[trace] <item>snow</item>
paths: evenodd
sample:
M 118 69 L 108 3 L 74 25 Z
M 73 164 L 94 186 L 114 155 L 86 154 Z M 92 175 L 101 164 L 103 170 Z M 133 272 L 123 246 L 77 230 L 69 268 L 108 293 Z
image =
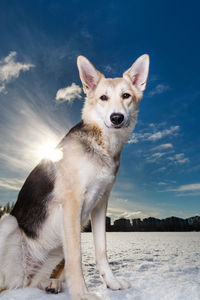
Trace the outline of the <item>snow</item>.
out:
M 127 279 L 132 283 L 132 289 L 121 291 L 112 291 L 107 289 L 100 279 L 95 267 L 94 250 L 91 233 L 86 233 L 82 234 L 83 268 L 84 273 L 87 284 L 90 291 L 98 293 L 105 300 L 187 300 L 200 300 L 200 294 L 200 233 L 194 232 L 181 233 L 157 232 L 152 233 L 142 232 L 132 233 L 107 233 L 108 247 L 108 255 L 111 266 L 116 276 Z M 28 288 L 12 291 L 5 291 L 0 296 L 0 300 L 58 300 L 70 300 L 66 285 L 64 291 L 57 295 L 51 295 L 37 289 Z

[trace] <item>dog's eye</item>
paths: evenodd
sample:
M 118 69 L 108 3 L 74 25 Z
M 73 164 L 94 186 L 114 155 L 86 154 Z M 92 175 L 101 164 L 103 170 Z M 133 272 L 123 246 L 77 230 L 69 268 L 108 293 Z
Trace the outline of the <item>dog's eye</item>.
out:
M 108 99 L 109 98 L 105 95 L 103 95 L 99 98 L 103 101 L 107 101 Z
M 122 93 L 122 98 L 125 99 L 129 98 L 131 95 L 128 93 L 124 93 L 123 95 Z

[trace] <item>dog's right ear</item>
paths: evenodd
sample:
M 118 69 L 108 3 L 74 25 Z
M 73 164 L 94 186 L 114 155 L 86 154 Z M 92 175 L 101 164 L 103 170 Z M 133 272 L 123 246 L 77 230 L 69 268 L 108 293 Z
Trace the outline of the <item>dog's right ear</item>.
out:
M 97 86 L 98 83 L 103 76 L 104 78 L 104 75 L 98 71 L 86 57 L 82 56 L 78 56 L 77 63 L 79 71 L 80 78 L 82 82 L 84 92 L 87 94 L 95 90 Z

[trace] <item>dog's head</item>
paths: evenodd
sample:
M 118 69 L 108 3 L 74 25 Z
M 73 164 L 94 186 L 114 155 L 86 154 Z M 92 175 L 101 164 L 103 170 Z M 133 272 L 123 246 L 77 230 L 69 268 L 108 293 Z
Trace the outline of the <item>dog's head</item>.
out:
M 79 55 L 77 62 L 81 81 L 82 81 L 84 91 L 87 95 L 82 115 L 84 121 L 97 123 L 101 127 L 120 129 L 134 126 L 136 120 L 138 109 L 138 104 L 142 97 L 146 84 L 149 67 L 149 56 L 145 54 L 139 57 L 131 67 L 125 72 L 121 78 L 107 78 L 94 67 L 87 58 Z

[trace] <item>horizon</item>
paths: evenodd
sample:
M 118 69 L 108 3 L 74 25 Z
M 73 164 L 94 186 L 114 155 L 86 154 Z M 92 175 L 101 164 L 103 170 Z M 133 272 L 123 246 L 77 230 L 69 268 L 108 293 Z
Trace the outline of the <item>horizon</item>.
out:
M 193 215 L 188 217 L 182 218 L 178 217 L 174 215 L 167 216 L 164 218 L 158 218 L 150 216 L 149 216 L 142 218 L 143 217 L 139 218 L 133 218 L 132 216 L 132 218 L 121 216 L 120 216 L 117 218 L 113 218 L 109 216 L 106 213 L 106 218 L 109 218 L 111 221 L 112 226 L 116 220 L 124 219 L 127 220 L 134 221 L 132 220 L 137 220 L 139 219 L 143 221 L 145 219 L 151 218 L 156 219 L 163 220 L 171 218 L 176 218 L 185 220 L 198 217 L 200 218 L 200 215 Z M 8 202 L 4 205 L 0 205 L 0 211 L 4 211 L 2 210 L 5 209 L 8 205 L 10 209 L 14 206 L 15 202 L 9 203 L 11 202 Z M 5 212 L 5 210 L 3 214 L 6 213 L 7 211 Z M 90 221 L 89 219 L 88 224 Z M 86 228 L 88 225 L 87 223 Z M 1 219 L 1 214 L 0 217 Z
M 179 3 L 170 1 L 165 5 L 159 1 L 136 3 L 128 0 L 124 6 L 118 1 L 96 3 L 76 1 L 29 1 L 21 0 L 20 5 L 14 1 L 8 2 L 4 0 L 0 3 L 1 34 L 0 64 L 0 205 L 15 202 L 20 188 L 28 175 L 40 160 L 46 145 L 55 146 L 72 126 L 80 121 L 84 97 L 76 63 L 77 55 L 84 55 L 107 77 L 120 77 L 139 56 L 146 53 L 150 54 L 150 71 L 144 96 L 139 106 L 139 113 L 136 127 L 122 152 L 122 159 L 116 183 L 110 197 L 107 216 L 114 218 L 145 218 L 149 216 L 163 219 L 171 214 L 181 218 L 200 215 L 200 142 L 199 127 L 200 103 L 199 74 L 200 60 L 196 59 L 200 50 L 200 41 L 198 35 L 200 26 L 198 13 L 200 4 L 188 6 L 186 2 Z

